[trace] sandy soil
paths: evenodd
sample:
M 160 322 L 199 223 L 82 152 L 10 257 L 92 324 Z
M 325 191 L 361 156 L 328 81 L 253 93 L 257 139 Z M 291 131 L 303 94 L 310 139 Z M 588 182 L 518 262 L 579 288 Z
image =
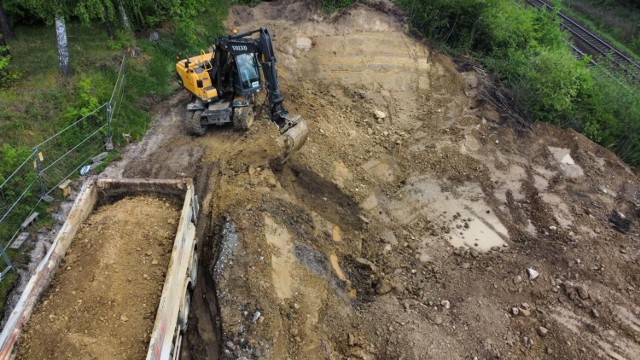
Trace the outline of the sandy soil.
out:
M 205 295 L 207 307 L 220 309 L 220 319 L 201 309 L 193 309 L 185 358 L 207 358 L 206 350 L 221 344 L 223 358 L 320 359 L 627 358 L 640 358 L 639 244 L 640 186 L 638 176 L 614 155 L 575 132 L 535 123 L 531 131 L 514 130 L 498 111 L 479 99 L 484 80 L 470 67 L 433 52 L 423 43 L 407 34 L 403 16 L 388 2 L 360 5 L 328 18 L 308 2 L 277 1 L 260 3 L 256 8 L 232 7 L 227 25 L 242 30 L 264 26 L 273 34 L 283 92 L 288 110 L 309 120 L 311 137 L 300 153 L 284 166 L 277 163 L 276 129 L 264 116 L 246 133 L 232 131 L 230 127 L 212 128 L 200 139 L 187 136 L 180 123 L 187 97 L 181 93 L 157 109 L 157 121 L 141 145 L 126 155 L 115 171 L 125 177 L 153 177 L 200 176 L 199 168 L 215 165 L 213 173 L 195 181 L 210 181 L 200 196 L 203 212 L 212 219 L 212 233 L 204 240 L 214 246 L 213 257 L 203 258 L 204 271 L 215 281 L 218 306 L 212 306 L 212 294 Z
M 18 351 L 17 359 L 58 359 L 62 358 L 109 359 L 141 359 L 145 357 L 156 310 L 158 306 L 179 217 L 179 206 L 157 198 L 143 196 L 124 199 L 96 210 L 83 224 L 60 266 L 50 288 L 28 323 Z

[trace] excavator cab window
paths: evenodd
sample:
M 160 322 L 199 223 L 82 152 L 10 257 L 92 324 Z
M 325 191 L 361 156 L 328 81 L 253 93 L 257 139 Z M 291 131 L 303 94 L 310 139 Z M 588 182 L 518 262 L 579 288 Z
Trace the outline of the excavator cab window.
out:
M 260 78 L 257 60 L 255 54 L 249 53 L 241 54 L 235 56 L 235 60 L 237 68 L 238 75 L 240 82 L 240 87 L 241 92 L 245 92 L 249 90 L 253 90 L 260 87 Z

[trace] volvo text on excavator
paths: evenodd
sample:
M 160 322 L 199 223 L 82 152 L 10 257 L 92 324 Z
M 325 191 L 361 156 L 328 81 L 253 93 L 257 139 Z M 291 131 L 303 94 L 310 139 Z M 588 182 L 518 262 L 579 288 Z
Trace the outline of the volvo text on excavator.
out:
M 309 132 L 305 121 L 300 117 L 289 114 L 284 106 L 275 65 L 276 59 L 270 35 L 266 28 L 237 33 L 218 38 L 212 51 L 181 60 L 175 65 L 179 83 L 192 94 L 192 100 L 188 105 L 184 121 L 187 129 L 192 135 L 204 135 L 207 126 L 232 123 L 237 130 L 248 130 L 254 122 L 255 96 L 262 88 L 266 88 L 269 105 L 267 113 L 270 118 L 278 127 L 281 134 L 275 141 L 284 149 L 283 159 L 286 160 L 304 144 Z M 258 39 L 251 36 L 255 34 L 259 34 Z

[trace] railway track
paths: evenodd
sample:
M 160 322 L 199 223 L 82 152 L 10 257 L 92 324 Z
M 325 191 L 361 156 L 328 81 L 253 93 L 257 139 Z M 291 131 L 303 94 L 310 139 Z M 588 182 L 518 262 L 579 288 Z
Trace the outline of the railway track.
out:
M 588 53 L 594 52 L 606 58 L 612 63 L 624 71 L 637 80 L 640 80 L 640 64 L 591 32 L 559 11 L 558 15 L 561 19 L 561 27 L 572 34 L 580 45 L 584 45 L 581 50 L 577 45 L 572 45 L 573 49 L 581 56 L 585 56 Z M 539 9 L 544 9 L 548 11 L 552 11 L 553 7 L 544 0 L 526 0 L 527 3 Z

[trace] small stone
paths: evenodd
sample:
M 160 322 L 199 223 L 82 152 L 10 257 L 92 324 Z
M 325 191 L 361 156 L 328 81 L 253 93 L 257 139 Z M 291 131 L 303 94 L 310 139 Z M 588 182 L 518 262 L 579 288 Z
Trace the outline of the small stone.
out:
M 158 261 L 154 259 L 153 261 L 152 259 L 152 265 L 157 265 L 158 263 Z
M 300 310 L 300 305 L 296 303 L 293 304 L 294 309 L 298 310 L 299 308 Z
M 375 111 L 374 109 L 374 114 L 376 117 L 376 118 L 380 120 L 386 118 L 386 114 L 382 111 L 376 109 Z
M 467 269 L 469 269 L 471 266 L 471 264 L 467 262 L 466 262 L 462 264 L 462 268 Z
M 354 334 L 353 333 L 349 333 L 348 336 L 348 342 L 349 346 L 354 346 L 356 343 L 356 338 Z
M 589 298 L 589 294 L 587 290 L 585 288 L 580 286 L 576 288 L 578 294 L 581 299 L 586 300 Z
M 546 353 L 549 355 L 553 354 L 553 352 L 552 348 L 548 347 L 546 349 Z
M 442 299 L 441 304 L 445 309 L 450 309 L 451 306 L 449 301 L 447 300 L 443 300 Z
M 145 274 L 143 274 L 143 278 L 145 279 L 149 279 L 149 275 Z
M 558 230 L 557 229 L 557 227 L 553 225 L 551 226 L 549 226 L 549 230 L 554 231 Z
M 519 311 L 523 316 L 528 317 L 531 315 L 531 311 L 527 309 L 524 309 L 520 308 Z
M 522 277 L 519 275 L 518 275 L 513 278 L 513 280 L 514 284 L 518 284 L 522 282 Z
M 527 272 L 530 280 L 533 280 L 539 277 L 540 273 L 534 269 L 532 268 L 527 268 Z
M 591 310 L 591 315 L 595 318 L 599 318 L 600 316 L 600 315 L 597 309 L 593 308 Z
M 383 253 L 387 253 L 391 251 L 392 250 L 392 246 L 390 244 L 386 244 L 383 250 Z
M 518 316 L 520 312 L 519 308 L 515 307 L 514 306 L 511 310 L 512 315 L 517 316 Z
M 437 325 L 441 325 L 443 322 L 443 320 L 441 316 L 437 315 L 435 315 L 433 319 L 434 323 Z
M 227 341 L 225 344 L 228 349 L 232 351 L 235 351 L 236 349 L 236 345 L 231 341 Z
M 254 323 L 261 317 L 261 313 L 260 311 L 256 311 L 253 316 L 252 321 L 252 323 Z
M 537 331 L 538 331 L 538 334 L 542 337 L 546 336 L 548 332 L 548 329 L 542 326 L 540 326 Z
M 123 315 L 121 315 L 120 320 L 124 322 L 127 322 L 129 320 L 127 316 Z
M 360 257 L 355 259 L 355 261 L 360 265 L 365 268 L 368 268 L 370 271 L 375 272 L 377 268 L 376 267 L 372 262 L 366 259 Z
M 298 335 L 299 331 L 297 328 L 291 328 L 290 330 L 290 334 L 295 337 L 296 336 Z

